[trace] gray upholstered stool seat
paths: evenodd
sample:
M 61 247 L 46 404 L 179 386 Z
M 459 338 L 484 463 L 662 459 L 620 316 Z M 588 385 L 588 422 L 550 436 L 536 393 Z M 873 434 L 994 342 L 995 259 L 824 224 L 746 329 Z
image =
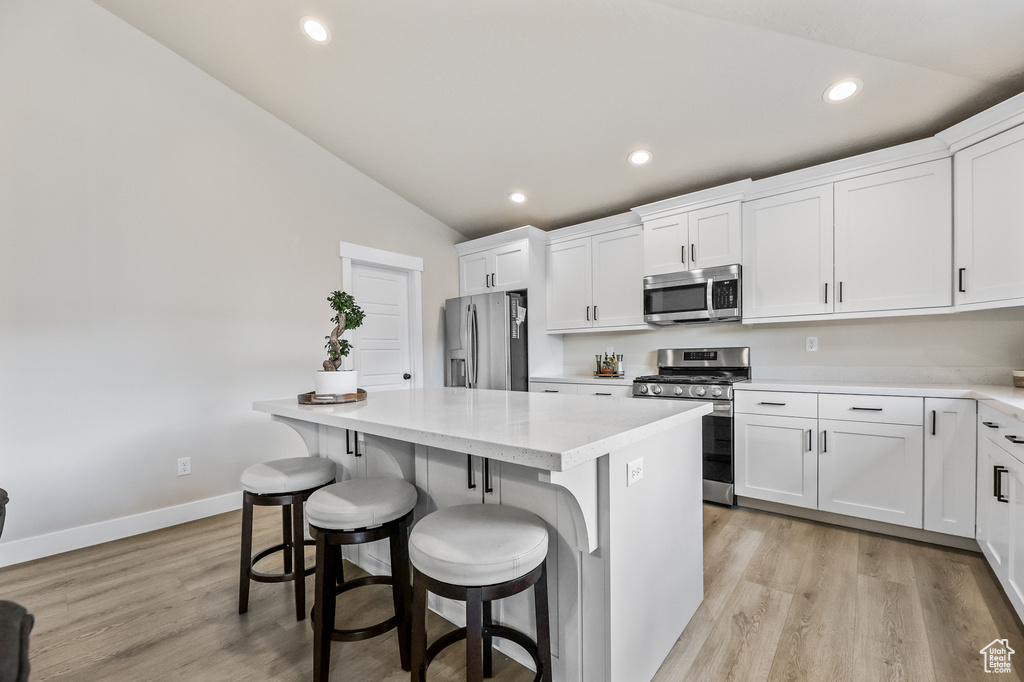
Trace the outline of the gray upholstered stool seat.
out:
M 343 481 L 321 488 L 312 494 L 306 503 L 306 515 L 310 524 L 319 528 L 343 530 L 377 526 L 402 517 L 415 507 L 417 500 L 417 490 L 412 484 L 402 479 L 382 478 L 365 478 Z
M 412 678 L 414 682 L 425 682 L 427 667 L 440 651 L 462 639 L 466 640 L 466 680 L 479 682 L 492 674 L 492 639 L 497 636 L 514 642 L 529 652 L 537 667 L 535 682 L 551 682 L 550 628 L 547 598 L 546 558 L 548 549 L 548 530 L 543 520 L 526 510 L 504 505 L 472 504 L 445 508 L 426 516 L 414 527 L 409 540 L 409 552 L 413 567 Z M 533 586 L 537 636 L 536 643 L 520 631 L 492 622 L 491 602 L 523 592 Z M 466 627 L 446 633 L 428 647 L 425 624 L 428 591 L 443 597 L 466 602 Z
M 316 545 L 315 603 L 313 613 L 313 678 L 318 682 L 326 682 L 329 678 L 331 641 L 351 642 L 366 640 L 396 628 L 401 666 L 407 671 L 410 666 L 411 589 L 410 564 L 408 554 L 408 535 L 418 497 L 416 487 L 403 479 L 385 478 L 360 478 L 335 483 L 315 491 L 307 501 L 306 512 Z M 371 626 L 344 630 L 335 628 L 337 595 L 362 586 L 391 584 L 395 615 Z M 345 581 L 341 552 L 341 547 L 388 540 L 391 560 L 391 575 L 366 576 Z
M 296 457 L 292 458 L 274 460 L 253 465 L 244 470 L 240 478 L 243 489 L 256 494 L 268 494 L 294 492 L 322 486 L 334 481 L 336 474 L 336 464 L 329 459 L 316 457 Z
M 509 506 L 472 504 L 444 508 L 425 517 L 415 526 L 410 538 L 410 556 L 414 566 L 428 576 L 449 584 L 470 586 L 485 585 L 506 582 L 526 575 L 544 561 L 548 548 L 548 534 L 546 524 L 535 515 L 525 510 Z
M 305 568 L 304 547 L 313 541 L 304 541 L 303 503 L 315 489 L 333 482 L 336 476 L 336 464 L 329 459 L 316 457 L 297 457 L 254 464 L 243 471 L 240 478 L 243 492 L 241 552 L 239 592 L 239 613 L 247 613 L 250 582 L 275 582 L 294 581 L 294 595 L 297 621 L 305 618 L 305 577 L 313 573 L 313 568 Z M 253 506 L 280 506 L 282 510 L 282 539 L 281 543 L 252 554 Z M 257 563 L 274 552 L 283 552 L 283 572 L 270 574 L 255 569 Z

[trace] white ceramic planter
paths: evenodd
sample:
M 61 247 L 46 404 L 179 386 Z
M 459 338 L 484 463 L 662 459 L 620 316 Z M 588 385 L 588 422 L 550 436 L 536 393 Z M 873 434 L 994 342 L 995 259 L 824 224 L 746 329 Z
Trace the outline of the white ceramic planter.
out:
M 315 393 L 318 395 L 339 395 L 343 394 L 356 393 L 357 389 L 357 371 L 353 370 L 330 371 L 320 370 L 315 373 Z

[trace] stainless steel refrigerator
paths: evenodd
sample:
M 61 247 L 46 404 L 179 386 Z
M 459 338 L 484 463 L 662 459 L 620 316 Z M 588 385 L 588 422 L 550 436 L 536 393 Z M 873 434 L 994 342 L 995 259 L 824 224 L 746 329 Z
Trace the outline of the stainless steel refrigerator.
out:
M 450 299 L 445 303 L 445 385 L 450 386 L 502 390 L 528 391 L 528 357 L 525 295 L 511 292 L 495 292 Z

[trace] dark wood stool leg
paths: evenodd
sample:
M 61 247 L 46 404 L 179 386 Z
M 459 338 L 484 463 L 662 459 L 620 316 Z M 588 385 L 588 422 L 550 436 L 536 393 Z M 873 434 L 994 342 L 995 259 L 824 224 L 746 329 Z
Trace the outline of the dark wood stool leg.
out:
M 410 655 L 409 648 L 411 617 L 410 611 L 411 599 L 410 573 L 409 566 L 407 531 L 406 526 L 400 526 L 390 538 L 390 554 L 392 567 L 392 589 L 395 612 L 398 619 L 397 632 L 401 666 L 403 670 L 410 671 Z
M 291 505 L 284 504 L 281 506 L 282 524 L 282 536 L 285 549 L 283 554 L 284 572 L 287 573 L 293 570 L 291 549 L 293 545 Z
M 550 623 L 548 602 L 547 561 L 542 562 L 542 571 L 539 579 L 534 588 L 538 654 L 543 666 L 542 682 L 551 682 L 552 678 L 551 663 L 550 632 Z
M 239 600 L 238 614 L 247 613 L 250 583 L 250 571 L 252 552 L 253 505 L 247 494 L 243 492 L 242 521 L 240 557 Z
M 288 562 L 293 563 L 295 576 L 294 580 L 296 612 L 296 618 L 300 621 L 305 618 L 305 567 L 304 516 L 301 496 L 293 499 L 293 503 L 285 507 L 286 510 L 290 508 L 293 525 L 292 530 L 294 562 Z M 289 556 L 286 549 L 285 556 Z
M 411 676 L 412 682 L 425 682 L 425 675 L 427 640 L 426 628 L 427 608 L 427 590 L 424 578 L 418 571 L 414 569 L 411 640 Z
M 314 682 L 325 682 L 329 681 L 330 665 L 331 632 L 334 628 L 336 604 L 333 575 L 335 553 L 327 546 L 326 533 L 316 533 L 316 553 L 315 590 L 313 616 L 314 641 L 313 664 L 313 674 Z
M 492 649 L 493 645 L 492 637 L 489 633 L 485 633 L 483 637 L 483 676 L 490 679 L 493 675 L 492 671 L 493 653 Z M 489 601 L 484 601 L 482 605 L 483 613 L 482 621 L 485 628 L 489 627 L 492 623 L 492 603 Z
M 329 550 L 333 550 L 335 554 L 334 558 L 335 562 L 334 566 L 335 584 L 340 587 L 345 581 L 343 563 L 343 554 L 341 545 L 329 545 Z
M 467 631 L 466 644 L 467 672 L 466 676 L 467 682 L 483 682 L 483 648 L 482 635 L 483 613 L 481 590 L 477 588 L 466 588 L 466 603 Z

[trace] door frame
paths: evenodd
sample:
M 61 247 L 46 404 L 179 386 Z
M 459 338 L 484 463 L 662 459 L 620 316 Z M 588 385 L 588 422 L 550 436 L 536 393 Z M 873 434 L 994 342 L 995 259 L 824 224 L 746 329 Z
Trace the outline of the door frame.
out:
M 381 268 L 408 272 L 409 290 L 409 308 L 410 352 L 412 364 L 412 388 L 423 388 L 423 330 L 422 307 L 422 280 L 423 262 L 422 258 L 346 242 L 340 242 L 339 253 L 342 260 L 342 288 L 348 292 L 352 287 L 352 265 L 356 263 Z

